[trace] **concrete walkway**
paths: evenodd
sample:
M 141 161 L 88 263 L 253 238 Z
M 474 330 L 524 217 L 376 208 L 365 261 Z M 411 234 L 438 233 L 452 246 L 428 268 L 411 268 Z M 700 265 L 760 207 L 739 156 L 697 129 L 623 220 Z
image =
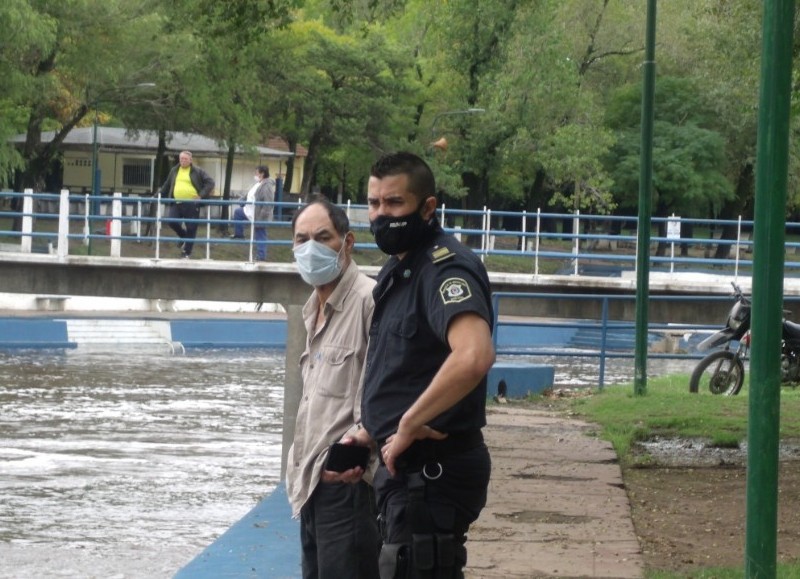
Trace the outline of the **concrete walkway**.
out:
M 468 538 L 468 566 L 465 574 L 468 579 L 569 577 L 638 578 L 643 577 L 643 562 L 631 520 L 629 500 L 622 484 L 621 471 L 611 445 L 592 435 L 594 426 L 558 414 L 512 406 L 490 406 L 485 434 L 492 455 L 493 469 L 487 506 L 471 529 Z M 271 579 L 300 577 L 299 524 L 290 519 L 285 491 L 280 487 L 175 575 L 175 579 L 201 579 L 236 578 Z
M 488 504 L 468 534 L 468 565 L 466 576 L 471 579 L 500 577 L 509 578 L 579 577 L 642 578 L 644 568 L 639 544 L 632 524 L 629 501 L 623 486 L 620 467 L 611 445 L 593 435 L 594 426 L 555 413 L 505 406 L 491 406 L 485 436 L 492 455 L 493 467 Z

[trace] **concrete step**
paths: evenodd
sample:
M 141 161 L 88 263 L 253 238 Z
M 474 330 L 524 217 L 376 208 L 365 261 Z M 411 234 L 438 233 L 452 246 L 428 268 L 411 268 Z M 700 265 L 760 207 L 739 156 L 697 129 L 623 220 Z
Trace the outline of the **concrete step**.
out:
M 105 344 L 111 346 L 145 344 L 172 344 L 170 322 L 154 320 L 98 319 L 87 320 L 79 319 L 66 320 L 68 337 L 69 341 L 81 345 L 100 345 Z

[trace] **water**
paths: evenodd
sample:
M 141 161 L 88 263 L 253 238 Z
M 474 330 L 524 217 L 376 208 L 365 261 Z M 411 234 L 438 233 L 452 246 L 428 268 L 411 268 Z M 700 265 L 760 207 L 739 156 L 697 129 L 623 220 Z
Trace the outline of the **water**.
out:
M 205 350 L 181 356 L 142 354 L 89 354 L 72 351 L 0 353 L 0 578 L 52 577 L 169 577 L 247 512 L 278 483 L 280 466 L 284 367 L 283 352 L 244 350 Z

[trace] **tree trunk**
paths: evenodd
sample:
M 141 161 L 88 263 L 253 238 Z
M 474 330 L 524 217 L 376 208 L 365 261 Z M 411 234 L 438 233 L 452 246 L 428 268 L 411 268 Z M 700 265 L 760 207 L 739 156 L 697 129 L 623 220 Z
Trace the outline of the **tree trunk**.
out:
M 293 183 L 294 169 L 296 161 L 296 157 L 295 157 L 298 143 L 297 138 L 292 136 L 287 139 L 289 151 L 295 154 L 287 158 L 286 163 L 286 167 L 283 184 L 283 191 L 285 195 L 291 192 Z
M 741 168 L 737 181 L 736 192 L 736 198 L 731 202 L 725 204 L 720 214 L 720 218 L 728 220 L 737 220 L 739 216 L 746 212 L 748 208 L 747 200 L 752 198 L 751 193 L 754 187 L 753 178 L 754 180 L 752 164 L 748 163 Z M 738 228 L 737 224 L 730 223 L 722 226 L 720 240 L 732 241 L 737 239 Z M 719 243 L 714 254 L 714 258 L 719 259 L 729 259 L 733 245 L 728 243 Z
M 308 152 L 306 159 L 300 191 L 301 201 L 306 202 L 309 200 L 312 186 L 314 183 L 314 177 L 318 163 L 317 158 L 321 140 L 321 134 L 318 129 L 312 135 L 309 141 Z

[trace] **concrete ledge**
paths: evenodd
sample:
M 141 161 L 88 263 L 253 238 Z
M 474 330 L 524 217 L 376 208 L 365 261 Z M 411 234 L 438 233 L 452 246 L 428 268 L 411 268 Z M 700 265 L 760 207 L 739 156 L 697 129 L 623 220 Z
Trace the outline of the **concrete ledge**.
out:
M 284 486 L 282 482 L 275 490 L 177 573 L 173 579 L 216 579 L 223 578 L 240 579 L 249 578 L 292 579 L 301 577 L 299 521 L 291 518 L 291 511 Z
M 537 394 L 554 385 L 554 367 L 548 365 L 500 362 L 493 365 L 487 376 L 487 396 L 503 395 L 507 398 L 521 398 L 531 394 Z
M 69 296 L 63 296 L 53 295 L 51 296 L 37 296 L 35 299 L 35 305 L 37 310 L 44 311 L 65 311 L 65 303 Z

